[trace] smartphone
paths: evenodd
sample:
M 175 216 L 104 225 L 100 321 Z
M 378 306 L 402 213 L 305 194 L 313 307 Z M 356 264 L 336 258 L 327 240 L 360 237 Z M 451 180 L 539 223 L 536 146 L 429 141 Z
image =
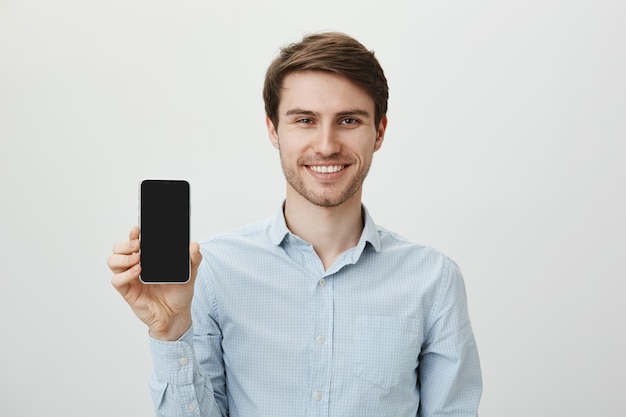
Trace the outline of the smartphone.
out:
M 161 180 L 149 179 L 141 182 L 140 189 L 140 259 L 141 269 L 140 280 L 145 283 L 184 283 L 190 280 L 190 258 L 189 254 L 190 234 L 190 191 L 189 182 L 182 180 Z

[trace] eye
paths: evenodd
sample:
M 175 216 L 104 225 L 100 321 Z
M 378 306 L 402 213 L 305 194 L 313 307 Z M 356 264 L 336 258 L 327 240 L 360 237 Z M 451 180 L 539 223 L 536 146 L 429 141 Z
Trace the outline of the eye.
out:
M 313 122 L 313 120 L 309 118 L 304 117 L 304 118 L 297 119 L 296 123 L 307 124 L 312 124 Z
M 359 123 L 359 120 L 354 118 L 348 117 L 341 119 L 340 124 L 345 125 L 355 125 Z

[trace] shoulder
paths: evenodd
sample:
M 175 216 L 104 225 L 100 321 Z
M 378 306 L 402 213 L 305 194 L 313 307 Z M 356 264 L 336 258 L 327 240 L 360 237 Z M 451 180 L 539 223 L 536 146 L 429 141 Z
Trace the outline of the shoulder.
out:
M 448 256 L 440 250 L 427 244 L 409 239 L 402 235 L 385 228 L 381 226 L 377 226 L 377 228 L 381 244 L 381 251 L 386 252 L 397 252 L 402 255 L 415 257 L 422 259 L 454 264 L 454 261 Z
M 258 222 L 214 235 L 200 242 L 200 250 L 203 258 L 198 270 L 197 287 L 200 293 L 207 291 L 211 293 L 224 286 L 233 285 L 259 270 L 261 266 L 267 264 L 276 258 L 276 253 L 279 247 L 271 242 L 268 232 L 271 222 L 266 219 Z
M 244 250 L 248 247 L 257 247 L 271 244 L 268 232 L 271 225 L 271 219 L 264 219 L 257 222 L 211 236 L 201 241 L 200 245 L 202 252 L 219 252 L 224 250 L 228 251 L 232 251 L 233 249 Z
M 409 277 L 413 280 L 417 280 L 423 284 L 428 283 L 441 285 L 443 281 L 462 279 L 460 268 L 454 260 L 442 251 L 430 245 L 409 239 L 402 235 L 380 226 L 376 226 L 380 241 L 379 249 L 372 258 L 373 263 L 385 264 L 399 275 Z

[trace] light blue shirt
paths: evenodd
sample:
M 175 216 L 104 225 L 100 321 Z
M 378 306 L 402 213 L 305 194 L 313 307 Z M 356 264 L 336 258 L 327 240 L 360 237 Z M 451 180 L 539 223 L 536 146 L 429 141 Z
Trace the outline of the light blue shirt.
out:
M 434 249 L 413 243 L 376 225 L 365 209 L 365 226 L 358 244 L 341 255 L 327 271 L 311 245 L 288 231 L 282 211 L 271 219 L 201 242 L 203 260 L 199 270 L 192 307 L 193 328 L 176 342 L 150 341 L 154 367 L 151 389 L 158 414 L 164 416 L 295 417 L 316 416 L 345 417 L 463 417 L 476 416 L 482 386 L 479 359 L 467 309 L 466 295 L 462 275 L 454 262 Z

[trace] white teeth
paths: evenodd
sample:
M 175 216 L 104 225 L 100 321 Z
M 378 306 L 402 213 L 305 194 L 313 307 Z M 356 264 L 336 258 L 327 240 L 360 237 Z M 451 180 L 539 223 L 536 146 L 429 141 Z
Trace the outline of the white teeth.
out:
M 311 165 L 310 167 L 314 172 L 321 173 L 335 173 L 340 171 L 345 168 L 344 167 L 343 165 L 325 166 L 319 166 Z

